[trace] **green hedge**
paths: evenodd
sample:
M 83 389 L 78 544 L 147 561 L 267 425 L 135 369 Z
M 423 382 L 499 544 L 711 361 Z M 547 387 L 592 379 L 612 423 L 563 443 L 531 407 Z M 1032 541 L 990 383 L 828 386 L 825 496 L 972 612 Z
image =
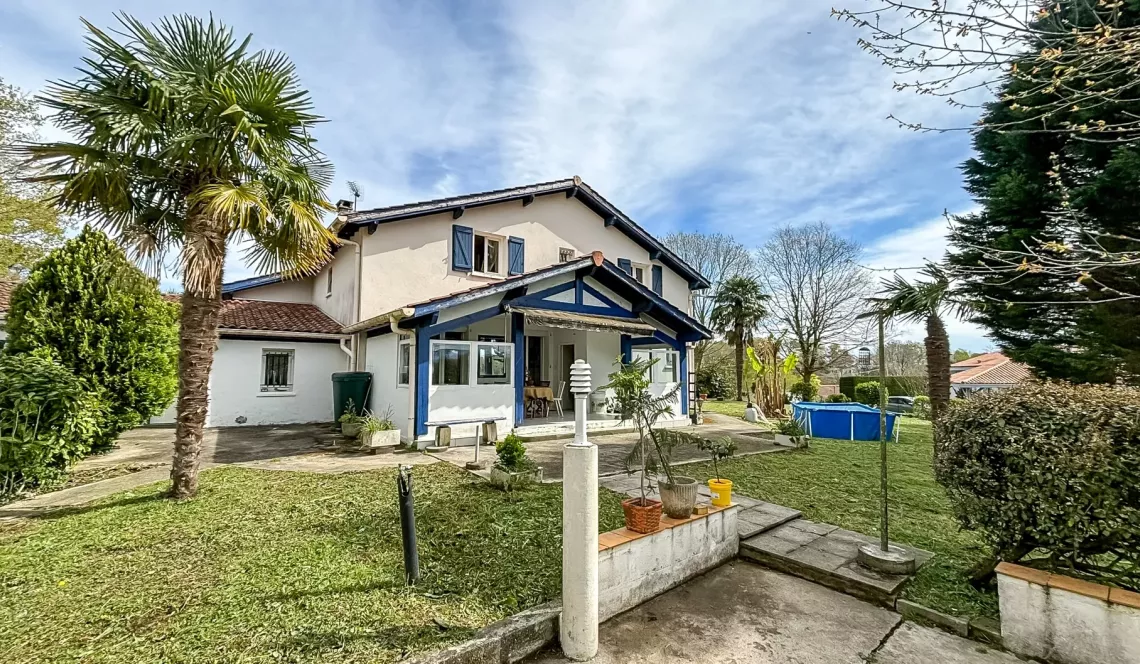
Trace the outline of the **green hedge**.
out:
M 1009 390 L 984 393 L 951 402 L 946 414 L 936 423 L 938 446 L 935 462 L 936 479 L 945 487 L 961 524 L 980 533 L 1001 560 L 1028 564 L 1066 574 L 1083 573 L 1100 580 L 1140 590 L 1140 389 L 1052 383 L 1023 385 Z
M 917 396 L 921 392 L 915 388 L 923 383 L 924 379 L 915 377 L 895 376 L 887 376 L 886 385 L 889 395 L 898 396 Z M 881 382 L 877 376 L 851 376 L 840 378 L 839 383 L 840 392 L 844 394 L 853 401 L 856 397 L 856 388 L 858 384 L 869 382 Z

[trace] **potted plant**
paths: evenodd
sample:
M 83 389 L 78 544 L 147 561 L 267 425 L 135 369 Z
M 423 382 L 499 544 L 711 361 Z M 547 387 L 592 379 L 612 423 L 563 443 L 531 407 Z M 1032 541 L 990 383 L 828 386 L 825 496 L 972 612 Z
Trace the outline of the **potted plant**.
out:
M 727 436 L 720 439 L 701 439 L 697 444 L 699 449 L 708 453 L 714 465 L 714 473 L 715 477 L 708 480 L 708 485 L 712 494 L 711 502 L 715 506 L 726 507 L 731 505 L 731 494 L 733 482 L 722 477 L 719 471 L 718 461 L 732 456 L 736 450 L 736 442 Z
M 342 435 L 350 438 L 356 438 L 359 434 L 363 418 L 355 412 L 355 403 L 350 399 L 346 403 L 344 412 L 340 417 L 338 421 L 341 426 L 341 431 Z
M 789 447 L 807 447 L 807 436 L 801 424 L 794 419 L 783 420 L 777 423 L 777 432 L 775 435 L 775 440 L 776 444 Z
M 672 412 L 672 405 L 680 385 L 658 397 L 653 397 L 649 392 L 649 373 L 654 361 L 639 358 L 624 364 L 620 358 L 614 363 L 619 369 L 609 375 L 610 381 L 604 389 L 613 390 L 614 395 L 610 401 L 612 409 L 624 420 L 633 421 L 638 431 L 638 439 L 625 461 L 627 474 L 639 473 L 640 496 L 628 499 L 622 503 L 627 528 L 636 532 L 647 533 L 656 531 L 660 526 L 662 502 L 648 497 L 653 488 L 652 472 L 661 469 L 666 475 L 663 482 L 659 482 L 664 500 L 667 493 L 671 512 L 680 513 L 688 491 L 684 479 L 692 482 L 692 500 L 683 516 L 690 516 L 696 496 L 696 479 L 675 476 L 668 462 L 668 453 L 659 442 L 652 428 L 660 416 Z
M 504 439 L 496 444 L 497 460 L 490 470 L 490 481 L 492 485 L 507 491 L 520 486 L 541 482 L 542 478 L 542 470 L 526 454 L 526 449 L 520 437 L 512 433 L 507 435 Z
M 400 444 L 400 431 L 395 426 L 391 419 L 392 410 L 390 406 L 382 416 L 378 417 L 370 413 L 363 417 L 359 423 L 361 447 L 372 452 L 386 448 L 393 449 Z

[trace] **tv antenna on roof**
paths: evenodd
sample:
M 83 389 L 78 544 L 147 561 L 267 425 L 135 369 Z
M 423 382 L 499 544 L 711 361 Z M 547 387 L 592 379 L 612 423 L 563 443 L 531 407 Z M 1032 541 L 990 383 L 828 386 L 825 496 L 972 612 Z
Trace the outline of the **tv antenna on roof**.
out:
M 361 190 L 358 184 L 354 181 L 347 181 L 347 185 L 350 192 L 353 196 L 353 211 L 355 212 L 357 209 L 357 205 L 358 201 L 362 194 Z

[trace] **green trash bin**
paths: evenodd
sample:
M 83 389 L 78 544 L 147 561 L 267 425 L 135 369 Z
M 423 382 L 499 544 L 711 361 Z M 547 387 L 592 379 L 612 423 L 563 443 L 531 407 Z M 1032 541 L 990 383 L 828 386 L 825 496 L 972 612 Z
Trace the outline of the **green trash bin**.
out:
M 342 414 L 348 409 L 350 400 L 353 412 L 358 415 L 362 414 L 367 408 L 372 376 L 370 372 L 338 372 L 332 374 L 334 409 L 334 420 L 338 422 Z

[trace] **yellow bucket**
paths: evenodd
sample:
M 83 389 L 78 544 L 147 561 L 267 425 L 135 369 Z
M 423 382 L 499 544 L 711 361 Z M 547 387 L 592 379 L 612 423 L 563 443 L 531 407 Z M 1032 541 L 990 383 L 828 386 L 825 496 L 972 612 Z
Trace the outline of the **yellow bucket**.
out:
M 731 499 L 732 481 L 724 479 L 708 479 L 708 485 L 712 495 L 711 502 L 713 506 L 722 507 L 727 507 L 731 505 Z

